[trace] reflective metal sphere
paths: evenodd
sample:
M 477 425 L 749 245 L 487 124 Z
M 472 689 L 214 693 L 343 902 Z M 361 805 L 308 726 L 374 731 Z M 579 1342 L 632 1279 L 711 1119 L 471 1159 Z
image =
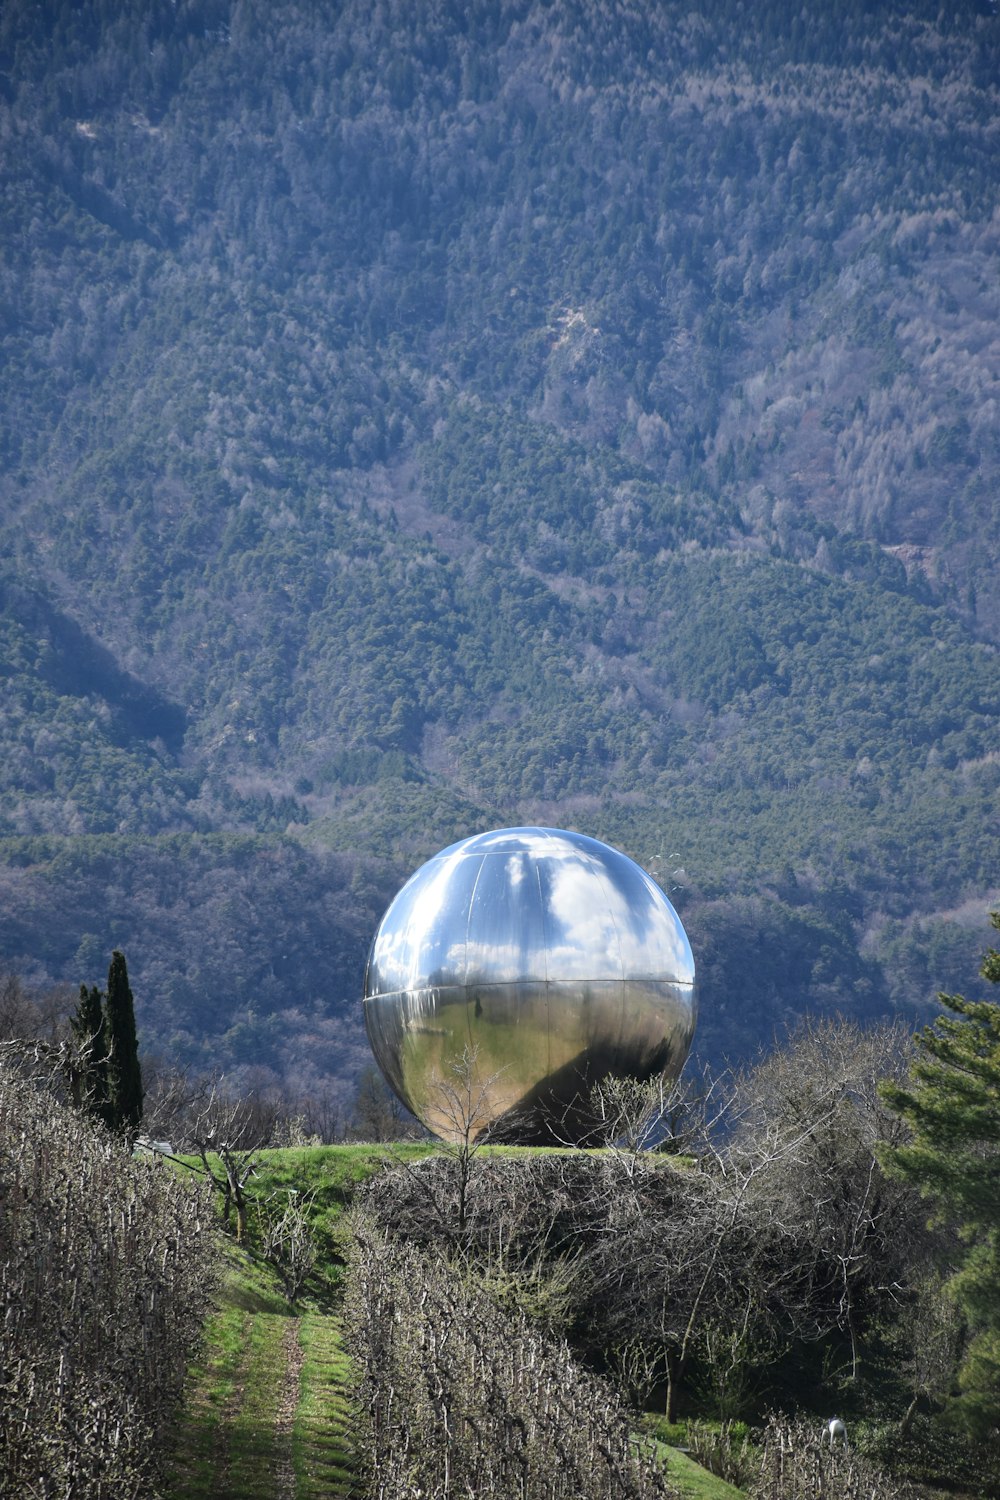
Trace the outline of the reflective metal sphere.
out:
M 612 1075 L 647 1079 L 678 1074 L 688 1053 L 696 1018 L 693 957 L 683 927 L 667 897 L 641 868 L 617 850 L 580 834 L 544 828 L 517 828 L 475 835 L 442 851 L 416 871 L 386 911 L 373 941 L 366 971 L 364 1006 L 369 1041 L 385 1078 L 404 1104 L 437 1136 L 456 1139 L 469 1119 L 472 1136 L 525 1141 L 583 1139 L 588 1129 L 587 1097 L 594 1085 Z M 475 1060 L 462 1073 L 462 1057 Z

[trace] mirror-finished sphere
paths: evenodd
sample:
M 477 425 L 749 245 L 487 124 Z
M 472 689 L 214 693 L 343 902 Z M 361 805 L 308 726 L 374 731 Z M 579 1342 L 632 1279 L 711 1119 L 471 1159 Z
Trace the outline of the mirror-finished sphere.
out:
M 491 1139 L 527 1142 L 584 1140 L 592 1121 L 586 1102 L 593 1086 L 610 1077 L 676 1077 L 688 1053 L 696 1018 L 693 956 L 683 926 L 667 897 L 642 869 L 625 855 L 588 836 L 546 828 L 516 828 L 480 834 L 448 847 L 418 869 L 391 903 L 374 936 L 366 971 L 364 1005 L 367 1032 L 377 1063 L 397 1096 L 432 1132 L 446 1139 L 485 1135 Z

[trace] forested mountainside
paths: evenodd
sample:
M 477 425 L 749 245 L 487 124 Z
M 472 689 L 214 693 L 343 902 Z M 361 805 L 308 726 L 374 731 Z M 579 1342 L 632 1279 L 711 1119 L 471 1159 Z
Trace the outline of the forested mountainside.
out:
M 36 982 L 94 980 L 116 944 L 127 951 L 143 1040 L 190 1064 L 264 1064 L 298 1079 L 351 1072 L 364 1054 L 357 1009 L 365 951 L 381 909 L 410 870 L 446 842 L 483 828 L 530 821 L 572 826 L 621 846 L 659 877 L 682 912 L 700 965 L 702 1051 L 744 1053 L 803 1010 L 922 1015 L 941 985 L 970 992 L 998 879 L 1000 557 L 1000 22 L 991 4 L 691 0 L 416 0 L 300 6 L 289 0 L 7 0 L 0 13 L 2 167 L 0 909 L 2 962 Z

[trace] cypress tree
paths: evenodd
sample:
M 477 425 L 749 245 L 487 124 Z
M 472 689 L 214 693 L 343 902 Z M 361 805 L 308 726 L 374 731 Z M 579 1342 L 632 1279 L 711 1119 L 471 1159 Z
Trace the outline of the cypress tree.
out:
M 71 1084 L 75 1104 L 110 1126 L 112 1117 L 109 1095 L 108 1064 L 108 1036 L 106 1019 L 102 1004 L 103 997 L 96 985 L 89 989 L 81 983 L 79 1003 L 75 1014 L 70 1020 L 71 1030 L 80 1047 L 80 1067 L 75 1064 Z
M 108 1076 L 109 1092 L 113 1127 L 129 1135 L 136 1135 L 142 1118 L 143 1094 L 132 993 L 129 985 L 125 956 L 115 949 L 109 969 L 106 1002 L 106 1018 L 109 1043 Z

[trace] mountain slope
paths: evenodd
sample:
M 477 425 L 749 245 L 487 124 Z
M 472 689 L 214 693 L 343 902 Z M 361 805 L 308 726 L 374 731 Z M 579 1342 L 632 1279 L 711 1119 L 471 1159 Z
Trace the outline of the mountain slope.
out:
M 0 105 L 4 130 L 0 494 L 4 521 L 0 952 L 35 979 L 95 979 L 113 942 L 127 947 L 146 1039 L 189 1060 L 349 1074 L 361 1055 L 355 1007 L 365 946 L 381 907 L 413 866 L 451 838 L 508 821 L 567 823 L 620 844 L 663 879 L 691 927 L 704 981 L 701 1046 L 745 1049 L 809 1005 L 872 1016 L 973 976 L 982 915 L 996 891 L 1000 597 L 998 589 L 998 20 L 990 6 L 801 5 L 537 5 L 527 0 L 315 9 L 247 0 L 34 7 L 13 0 L 0 17 Z

